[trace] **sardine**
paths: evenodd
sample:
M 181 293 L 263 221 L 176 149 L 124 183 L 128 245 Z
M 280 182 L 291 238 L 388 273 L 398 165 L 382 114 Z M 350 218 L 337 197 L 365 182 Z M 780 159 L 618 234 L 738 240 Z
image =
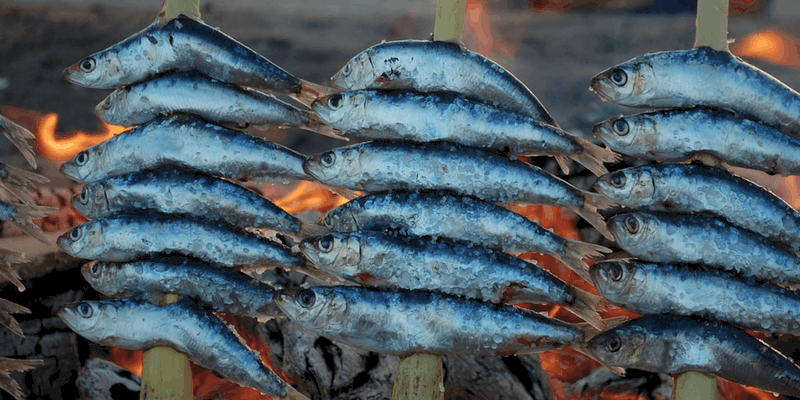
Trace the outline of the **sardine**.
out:
M 456 196 L 446 192 L 411 193 L 407 192 L 388 192 L 362 196 L 329 211 L 322 221 L 327 229 L 340 232 L 351 232 L 363 230 L 395 230 L 404 235 L 443 237 L 470 242 L 491 248 L 517 253 L 533 251 L 553 255 L 585 276 L 588 266 L 582 259 L 599 257 L 612 250 L 599 245 L 563 238 L 544 228 L 539 224 L 507 209 L 494 204 L 472 198 Z
M 35 153 L 33 147 L 28 141 L 31 140 L 35 140 L 35 135 L 25 128 L 6 117 L 0 114 L 0 131 L 22 154 L 31 167 L 36 168 L 37 166 L 34 155 Z
M 116 90 L 107 96 L 95 109 L 98 116 L 109 124 L 131 126 L 143 124 L 159 116 L 165 116 L 175 113 L 184 113 L 198 116 L 206 120 L 217 124 L 241 128 L 250 127 L 261 129 L 273 127 L 287 128 L 292 127 L 310 130 L 330 137 L 341 138 L 336 131 L 322 122 L 313 112 L 298 109 L 271 96 L 253 89 L 243 88 L 213 79 L 195 72 L 179 71 L 155 78 Z
M 695 49 L 658 52 L 637 57 L 602 72 L 592 78 L 590 88 L 604 100 L 631 107 L 668 108 L 685 108 L 699 105 L 727 109 L 775 128 L 797 137 L 800 133 L 800 94 L 774 77 L 726 51 L 718 51 L 708 47 L 700 47 Z
M 152 24 L 143 30 L 106 49 L 91 55 L 64 70 L 64 77 L 70 82 L 87 88 L 112 89 L 133 84 L 173 70 L 196 70 L 215 79 L 233 84 L 284 93 L 301 93 L 301 81 L 256 52 L 217 29 L 188 14 L 182 14 L 167 21 L 164 14 L 160 14 Z
M 11 204 L 0 200 L 0 221 L 8 221 L 25 233 L 46 244 L 52 244 L 51 241 L 38 226 L 33 223 L 32 220 L 42 218 L 58 211 L 58 208 L 45 206 L 33 205 L 33 206 L 18 204 Z
M 175 169 L 163 169 L 154 171 L 134 172 L 105 178 L 85 185 L 80 194 L 71 199 L 72 206 L 79 212 L 91 220 L 118 214 L 149 212 L 159 212 L 167 214 L 185 214 L 199 218 L 225 222 L 240 228 L 251 227 L 263 229 L 272 229 L 287 233 L 300 234 L 302 222 L 255 192 L 225 180 Z
M 308 260 L 318 267 L 349 280 L 373 287 L 436 291 L 447 294 L 499 304 L 504 303 L 552 303 L 562 305 L 596 327 L 604 327 L 596 309 L 600 298 L 570 286 L 549 272 L 513 256 L 476 245 L 423 238 L 404 237 L 366 231 L 364 232 L 338 233 L 305 240 L 300 244 L 300 250 Z
M 498 107 L 527 115 L 549 125 L 558 126 L 539 100 L 526 85 L 500 65 L 477 53 L 468 50 L 460 44 L 440 41 L 405 40 L 379 43 L 356 55 L 338 72 L 331 79 L 334 86 L 348 90 L 369 89 L 409 89 L 421 92 L 438 92 L 447 91 L 460 93 Z
M 604 364 L 615 367 L 632 368 L 674 375 L 692 371 L 715 375 L 734 382 L 792 396 L 800 396 L 800 368 L 784 356 L 760 340 L 747 334 L 743 331 L 723 323 L 690 319 L 685 317 L 654 315 L 627 321 L 603 332 L 588 341 L 587 346 L 592 356 Z
M 0 186 L 27 205 L 31 206 L 35 206 L 36 202 L 33 196 L 31 195 L 30 190 L 34 188 L 36 184 L 41 184 L 51 182 L 48 178 L 38 174 L 20 169 L 0 162 Z
M 155 254 L 178 254 L 194 257 L 204 261 L 229 267 L 244 266 L 265 266 L 291 268 L 303 266 L 304 262 L 302 258 L 294 254 L 287 248 L 255 234 L 220 223 L 214 223 L 185 216 L 181 217 L 154 213 L 147 214 L 115 216 L 89 221 L 74 228 L 58 238 L 57 243 L 62 250 L 75 257 L 102 261 L 121 262 L 131 261 Z
M 793 247 L 795 251 L 800 250 L 800 214 L 784 201 L 765 188 L 718 168 L 684 164 L 661 164 L 628 168 L 600 177 L 595 186 L 596 191 L 623 206 L 656 211 L 669 211 L 687 213 L 709 213 L 733 225 L 759 234 L 772 241 L 784 243 Z
M 213 125 L 193 117 L 175 116 L 170 118 L 153 120 L 144 125 L 122 133 L 79 153 L 62 165 L 61 172 L 71 179 L 82 182 L 92 182 L 109 176 L 166 166 L 180 167 L 234 180 L 252 180 L 295 179 L 308 180 L 312 179 L 302 168 L 305 156 L 281 145 L 234 130 Z
M 800 259 L 789 250 L 774 244 L 762 236 L 727 224 L 715 218 L 698 215 L 685 215 L 639 212 L 616 215 L 608 220 L 608 226 L 620 247 L 635 257 L 652 262 L 676 262 L 708 265 L 727 270 L 733 270 L 746 276 L 758 278 L 782 285 L 795 285 L 800 283 Z
M 459 194 L 504 203 L 521 203 L 551 205 L 566 207 L 588 221 L 606 237 L 611 238 L 603 219 L 597 212 L 597 208 L 606 208 L 614 203 L 599 194 L 583 191 L 537 167 L 482 150 L 444 143 L 409 144 L 404 143 L 369 142 L 334 149 L 311 157 L 304 164 L 305 171 L 325 183 L 348 189 L 371 192 L 390 190 L 449 190 Z
M 204 305 L 217 312 L 267 319 L 282 315 L 273 302 L 273 288 L 237 272 L 187 259 L 169 258 L 120 263 L 93 261 L 84 265 L 81 269 L 82 275 L 93 288 L 104 295 L 116 297 L 125 297 L 139 294 L 156 305 L 162 294 L 173 293 L 199 300 Z
M 665 263 L 650 263 L 631 260 L 627 261 L 608 261 L 596 263 L 591 266 L 592 281 L 601 295 L 616 305 L 640 314 L 666 314 L 704 317 L 735 324 L 749 329 L 771 333 L 800 334 L 800 295 L 773 285 L 739 278 L 725 271 L 688 265 L 681 265 Z
M 539 352 L 583 342 L 584 334 L 577 326 L 511 306 L 502 306 L 427 292 L 409 291 L 383 291 L 351 286 L 280 290 L 275 293 L 275 301 L 285 314 L 305 328 L 332 340 L 363 349 L 389 355 L 406 355 L 414 353 L 443 354 L 506 355 Z
M 160 307 L 135 298 L 124 298 L 101 301 L 85 301 L 68 305 L 58 311 L 58 316 L 74 331 L 85 338 L 101 345 L 133 350 L 147 349 L 159 346 L 167 346 L 185 354 L 200 366 L 210 369 L 224 378 L 243 386 L 253 388 L 269 396 L 284 398 L 291 393 L 303 396 L 262 364 L 259 354 L 248 348 L 237 334 L 216 316 L 193 305 L 188 299 Z
M 735 166 L 760 170 L 771 174 L 800 175 L 800 140 L 757 122 L 739 117 L 727 111 L 704 108 L 658 111 L 611 119 L 595 125 L 593 129 L 594 134 L 614 150 L 628 155 L 661 161 L 684 161 L 696 154 L 709 154 Z
M 597 175 L 608 173 L 603 164 L 617 161 L 618 157 L 613 151 L 596 145 L 554 126 L 535 120 L 528 116 L 464 98 L 454 93 L 421 94 L 405 91 L 392 91 L 363 90 L 335 94 L 320 98 L 311 105 L 314 110 L 324 122 L 349 136 L 373 140 L 395 140 L 415 142 L 447 141 L 467 146 L 496 149 L 515 155 L 554 155 L 565 174 L 569 173 L 567 158 L 577 161 Z

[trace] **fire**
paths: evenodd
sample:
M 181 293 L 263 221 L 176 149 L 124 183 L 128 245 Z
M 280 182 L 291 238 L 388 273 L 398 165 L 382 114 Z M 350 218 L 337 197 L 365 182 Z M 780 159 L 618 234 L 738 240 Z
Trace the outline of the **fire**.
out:
M 81 151 L 89 147 L 104 141 L 113 136 L 122 132 L 127 128 L 108 124 L 102 121 L 104 131 L 96 134 L 88 134 L 82 131 L 73 132 L 67 138 L 56 138 L 56 131 L 58 119 L 58 115 L 54 113 L 50 113 L 43 116 L 36 121 L 35 130 L 35 134 L 37 138 L 37 145 L 39 154 L 58 162 L 64 162 L 77 154 Z
M 315 211 L 324 213 L 347 202 L 347 199 L 340 195 L 333 193 L 324 186 L 310 181 L 303 181 L 290 193 L 282 198 L 275 200 L 274 203 L 279 207 L 291 214 L 295 214 L 308 211 Z
M 800 53 L 798 45 L 798 39 L 773 29 L 765 29 L 753 33 L 738 40 L 736 44 L 732 49 L 732 53 L 741 57 L 752 57 L 778 64 L 793 67 L 800 67 Z
M 492 58 L 496 51 L 508 57 L 513 57 L 515 49 L 512 45 L 503 42 L 497 39 L 492 27 L 491 20 L 491 16 L 485 0 L 466 0 L 465 28 L 465 33 L 469 34 L 465 41 L 471 44 L 470 47 L 475 51 L 487 57 Z M 474 44 L 470 43 L 474 41 Z

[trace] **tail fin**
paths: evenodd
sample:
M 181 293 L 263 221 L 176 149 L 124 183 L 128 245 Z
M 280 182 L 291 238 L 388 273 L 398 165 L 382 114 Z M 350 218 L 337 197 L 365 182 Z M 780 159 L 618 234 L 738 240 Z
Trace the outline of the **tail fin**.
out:
M 306 124 L 300 126 L 300 128 L 308 130 L 333 138 L 346 141 L 350 139 L 342 135 L 341 131 L 338 130 L 324 123 L 317 115 L 310 111 L 305 111 L 306 114 L 309 120 Z
M 24 397 L 17 381 L 11 377 L 10 372 L 23 372 L 43 364 L 43 360 L 39 359 L 29 360 L 4 358 L 6 357 L 0 357 L 0 388 L 6 391 L 17 400 L 22 400 Z
M 27 171 L 4 164 L 0 162 L 0 176 L 6 175 L 0 179 L 0 186 L 16 197 L 24 203 L 28 205 L 36 205 L 34 198 L 26 189 L 26 187 L 31 187 L 35 184 L 41 184 L 51 182 L 48 178 L 32 172 Z
M 21 280 L 21 278 L 17 271 L 12 265 L 16 262 L 12 260 L 5 260 L 0 266 L 0 276 L 5 278 L 16 286 L 19 292 L 23 292 L 26 289 Z
M 565 254 L 557 257 L 580 276 L 588 282 L 592 282 L 589 273 L 589 266 L 583 260 L 587 258 L 596 258 L 601 257 L 605 254 L 612 251 L 604 246 L 570 239 L 566 239 L 566 245 Z
M 604 300 L 601 296 L 595 295 L 577 288 L 573 288 L 576 299 L 574 303 L 570 305 L 565 305 L 565 308 L 599 330 L 605 329 L 606 325 L 601 318 L 597 310 L 604 301 Z
M 565 175 L 569 175 L 570 171 L 570 170 L 567 157 L 558 155 L 555 158 L 562 171 Z
M 12 223 L 25 233 L 49 245 L 53 244 L 52 242 L 37 225 L 33 224 L 31 220 L 40 218 L 54 213 L 58 211 L 58 209 L 53 207 L 39 206 L 33 206 L 20 205 L 14 206 L 15 214 L 11 221 Z
M 10 314 L 21 313 L 30 314 L 30 309 L 4 299 L 0 298 L 0 324 L 6 327 L 14 333 L 20 336 L 24 336 L 24 335 L 18 323 Z
M 612 241 L 614 241 L 614 239 L 607 227 L 603 218 L 597 211 L 597 209 L 605 209 L 611 207 L 617 203 L 597 193 L 587 192 L 583 192 L 584 196 L 584 204 L 579 208 L 572 210 L 575 212 L 598 230 L 603 236 Z
M 316 100 L 321 97 L 336 93 L 339 90 L 316 84 L 312 82 L 301 79 L 299 79 L 301 84 L 301 89 L 300 93 L 292 93 L 288 94 L 289 97 L 310 108 L 311 104 Z
M 34 155 L 34 149 L 27 139 L 35 139 L 35 135 L 20 125 L 0 115 L 0 130 L 6 137 L 22 154 L 27 161 L 33 168 L 37 167 Z
M 604 165 L 606 163 L 615 163 L 622 159 L 620 155 L 616 153 L 608 147 L 602 147 L 581 138 L 575 138 L 575 139 L 583 149 L 582 153 L 569 157 L 584 166 L 597 176 L 601 176 L 609 172 Z

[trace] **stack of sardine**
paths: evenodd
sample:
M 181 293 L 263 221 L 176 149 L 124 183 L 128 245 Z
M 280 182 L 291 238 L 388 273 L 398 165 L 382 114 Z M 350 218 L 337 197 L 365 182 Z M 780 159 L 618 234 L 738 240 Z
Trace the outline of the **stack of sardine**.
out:
M 0 162 L 0 187 L 22 203 L 0 201 L 0 221 L 8 221 L 25 233 L 47 244 L 52 243 L 32 220 L 44 217 L 57 211 L 56 208 L 38 205 L 30 192 L 35 185 L 50 182 L 46 177 Z M 36 169 L 37 165 L 34 156 L 34 150 L 29 141 L 35 138 L 30 131 L 4 116 L 0 115 L 0 131 L 21 153 L 31 167 Z M 21 399 L 23 395 L 17 383 L 10 376 L 10 372 L 22 372 L 41 364 L 42 360 L 23 360 L 0 357 L 0 387 L 17 399 Z M 0 277 L 15 285 L 20 292 L 26 289 L 16 268 L 27 260 L 24 254 L 0 249 Z M 19 313 L 31 313 L 28 308 L 4 299 L 0 298 L 0 323 L 18 336 L 24 336 L 22 329 L 12 314 Z
M 108 123 L 135 127 L 78 154 L 62 166 L 62 172 L 73 180 L 87 183 L 72 201 L 73 206 L 92 221 L 74 228 L 58 239 L 58 245 L 73 256 L 94 260 L 83 267 L 83 274 L 95 289 L 108 296 L 130 296 L 114 300 L 81 302 L 67 307 L 59 313 L 72 329 L 96 343 L 132 349 L 169 346 L 189 355 L 191 359 L 228 379 L 280 399 L 297 391 L 278 378 L 212 311 L 264 318 L 275 317 L 279 313 L 273 301 L 273 287 L 259 282 L 236 270 L 248 272 L 279 268 L 308 272 L 304 258 L 277 239 L 268 238 L 265 233 L 277 232 L 277 237 L 298 238 L 320 231 L 320 227 L 300 221 L 255 192 L 234 182 L 313 180 L 302 168 L 306 157 L 290 149 L 233 128 L 296 127 L 336 135 L 311 112 L 282 102 L 262 89 L 307 101 L 319 88 L 289 74 L 249 48 L 192 16 L 182 15 L 168 21 L 161 15 L 150 27 L 107 49 L 89 56 L 65 70 L 66 80 L 86 87 L 116 89 L 97 106 L 97 114 Z M 158 306 L 167 292 L 186 296 L 178 303 Z
M 597 209 L 612 204 L 605 197 L 579 189 L 537 167 L 517 160 L 517 156 L 553 155 L 566 173 L 571 158 L 598 174 L 606 173 L 604 163 L 616 160 L 616 153 L 562 131 L 528 87 L 497 64 L 454 43 L 411 40 L 379 43 L 356 55 L 332 78 L 334 85 L 346 91 L 321 97 L 311 105 L 322 120 L 347 136 L 372 141 L 335 149 L 310 157 L 304 165 L 305 172 L 341 191 L 359 191 L 368 193 L 329 212 L 322 220 L 334 233 L 304 240 L 299 248 L 308 260 L 321 269 L 361 285 L 296 289 L 277 293 L 276 301 L 285 314 L 306 328 L 333 340 L 384 354 L 406 355 L 415 352 L 438 354 L 523 354 L 583 343 L 583 328 L 509 305 L 513 303 L 560 303 L 595 327 L 603 326 L 596 309 L 599 297 L 574 288 L 543 269 L 512 255 L 530 251 L 552 255 L 588 280 L 587 259 L 609 252 L 605 247 L 559 237 L 542 226 L 497 204 L 518 203 L 556 205 L 572 210 L 610 237 Z
M 616 118 L 595 125 L 594 134 L 620 153 L 666 163 L 627 168 L 601 177 L 596 186 L 597 191 L 633 211 L 609 218 L 609 228 L 619 246 L 636 259 L 601 262 L 592 266 L 592 280 L 606 300 L 632 311 L 649 315 L 608 330 L 589 341 L 589 351 L 606 365 L 674 374 L 699 371 L 786 395 L 800 396 L 800 367 L 741 328 L 776 334 L 800 335 L 800 296 L 790 290 L 800 283 L 800 216 L 790 205 L 759 185 L 716 167 L 674 163 L 708 156 L 720 163 L 785 175 L 800 174 L 800 94 L 764 72 L 725 51 L 702 47 L 689 50 L 662 52 L 640 56 L 602 72 L 591 80 L 591 88 L 605 100 L 628 106 L 665 109 Z

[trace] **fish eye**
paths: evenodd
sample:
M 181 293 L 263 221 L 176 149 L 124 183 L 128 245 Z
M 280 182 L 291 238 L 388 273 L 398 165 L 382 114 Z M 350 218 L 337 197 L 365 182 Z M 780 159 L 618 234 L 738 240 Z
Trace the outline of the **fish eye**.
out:
M 329 107 L 334 110 L 335 110 L 341 107 L 342 103 L 342 95 L 338 94 L 329 97 L 327 102 Z
M 96 66 L 96 62 L 92 57 L 88 57 L 88 58 L 83 59 L 79 64 L 80 69 L 84 72 L 86 73 L 90 73 L 94 70 Z
M 611 72 L 610 78 L 613 83 L 618 86 L 624 86 L 627 82 L 627 75 L 623 70 L 619 69 L 616 69 Z
M 332 152 L 328 152 L 324 154 L 323 154 L 320 160 L 322 165 L 325 167 L 330 167 L 334 164 L 336 157 L 334 153 Z
M 611 185 L 617 188 L 621 188 L 625 185 L 626 179 L 624 174 L 620 173 L 616 173 L 611 176 L 610 181 Z
M 86 151 L 82 151 L 75 157 L 75 161 L 78 166 L 82 166 L 86 164 L 88 160 L 89 157 Z
M 625 220 L 626 229 L 631 233 L 634 234 L 638 232 L 639 228 L 639 224 L 638 219 L 632 216 L 627 216 Z
M 343 67 L 342 72 L 343 76 L 348 76 L 351 72 L 352 70 L 351 63 L 349 62 Z
M 613 281 L 618 282 L 623 276 L 624 272 L 622 268 L 617 264 L 613 264 L 608 268 L 609 275 Z
M 77 311 L 80 316 L 84 318 L 89 318 L 93 315 L 93 310 L 91 306 L 87 303 L 82 303 L 77 306 Z
M 313 306 L 315 302 L 316 298 L 314 292 L 308 289 L 304 289 L 297 294 L 297 301 L 305 308 L 309 308 Z
M 109 96 L 104 100 L 102 104 L 102 108 L 105 110 L 108 110 L 112 108 L 112 104 L 111 97 Z
M 326 252 L 326 253 L 331 251 L 333 247 L 333 241 L 331 236 L 325 236 L 318 241 L 317 246 L 321 251 Z
M 607 341 L 606 345 L 607 349 L 611 352 L 617 352 L 621 347 L 621 340 L 616 336 Z
M 333 220 L 330 214 L 324 218 L 324 222 L 325 226 L 329 228 L 333 228 Z
M 613 124 L 613 128 L 616 133 L 620 136 L 624 136 L 628 134 L 629 132 L 629 124 L 623 119 L 617 119 Z
M 92 276 L 97 277 L 99 277 L 100 273 L 100 268 L 99 266 L 96 262 L 92 264 L 90 271 Z
M 75 241 L 79 240 L 82 235 L 82 231 L 80 227 L 76 227 L 78 228 L 74 228 L 69 234 L 69 238 L 73 241 Z
M 87 187 L 84 187 L 81 192 L 79 196 L 79 199 L 80 203 L 84 204 L 88 204 L 88 199 L 89 199 Z

